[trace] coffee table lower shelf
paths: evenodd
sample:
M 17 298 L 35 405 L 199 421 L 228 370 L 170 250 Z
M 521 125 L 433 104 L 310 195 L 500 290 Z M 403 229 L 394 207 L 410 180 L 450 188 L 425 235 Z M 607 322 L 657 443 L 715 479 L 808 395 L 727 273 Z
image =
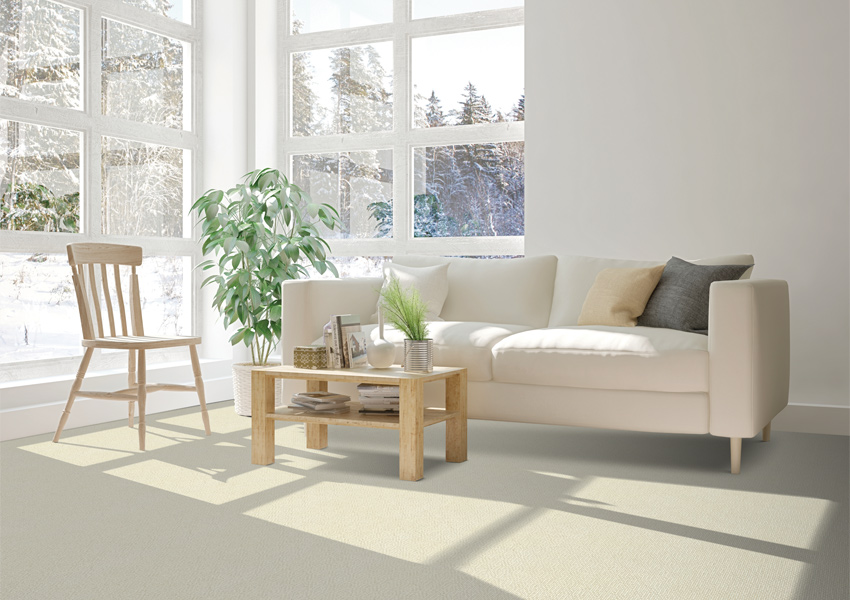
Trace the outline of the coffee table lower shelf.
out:
M 359 405 L 353 404 L 349 413 L 329 414 L 319 414 L 294 409 L 284 408 L 277 409 L 274 413 L 267 413 L 267 418 L 281 421 L 311 423 L 318 424 L 368 427 L 388 429 L 400 429 L 399 416 L 390 414 L 359 413 Z M 453 418 L 460 417 L 460 411 L 452 411 L 436 408 L 425 408 L 424 413 L 423 425 L 425 427 L 443 422 Z

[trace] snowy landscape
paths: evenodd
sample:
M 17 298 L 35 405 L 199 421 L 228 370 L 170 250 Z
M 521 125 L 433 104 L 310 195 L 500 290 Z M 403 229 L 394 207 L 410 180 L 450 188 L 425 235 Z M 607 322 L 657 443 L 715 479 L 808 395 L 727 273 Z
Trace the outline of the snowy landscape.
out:
M 67 256 L 55 254 L 17 254 L 1 253 L 0 259 L 0 364 L 81 355 L 80 340 L 82 336 L 78 309 Z M 146 335 L 173 335 L 189 333 L 190 310 L 186 300 L 184 275 L 189 273 L 188 259 L 181 257 L 146 257 L 139 272 L 143 317 Z M 128 288 L 126 275 L 122 273 L 125 301 Z

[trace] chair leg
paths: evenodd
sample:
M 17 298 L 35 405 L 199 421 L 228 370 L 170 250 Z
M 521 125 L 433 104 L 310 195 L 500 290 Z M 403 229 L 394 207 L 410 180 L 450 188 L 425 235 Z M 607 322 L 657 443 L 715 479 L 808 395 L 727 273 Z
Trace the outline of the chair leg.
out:
M 145 451 L 145 438 L 146 426 L 145 422 L 146 400 L 146 363 L 145 350 L 140 349 L 138 352 L 138 369 L 137 400 L 139 407 L 139 450 Z
M 196 345 L 189 346 L 193 370 L 196 390 L 199 399 L 204 427 L 207 436 L 211 435 L 210 423 L 205 400 L 204 386 L 202 376 Z
M 128 388 L 132 388 L 136 387 L 136 361 L 135 350 L 129 350 L 128 369 Z M 135 401 L 128 402 L 128 425 L 131 429 L 134 424 Z
M 770 441 L 771 431 L 771 423 L 773 422 L 768 422 L 766 426 L 763 428 L 762 437 L 762 438 L 764 442 L 768 442 Z
M 80 388 L 92 356 L 93 348 L 87 348 L 82 359 L 74 382 L 73 382 L 69 396 L 53 439 L 53 443 L 58 443 L 62 432 L 65 426 L 75 399 L 76 395 Z
M 731 462 L 731 474 L 740 474 L 742 438 L 730 438 Z

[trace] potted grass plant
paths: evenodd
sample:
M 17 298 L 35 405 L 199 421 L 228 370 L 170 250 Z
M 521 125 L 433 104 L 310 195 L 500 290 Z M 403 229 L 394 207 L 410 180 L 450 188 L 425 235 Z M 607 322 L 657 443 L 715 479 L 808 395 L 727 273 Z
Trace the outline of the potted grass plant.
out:
M 311 264 L 319 274 L 330 272 L 338 276 L 337 268 L 328 260 L 329 244 L 319 235 L 319 223 L 332 230 L 341 225 L 338 211 L 328 204 L 313 203 L 306 192 L 291 182 L 278 170 L 266 168 L 250 172 L 236 185 L 228 190 L 209 190 L 195 202 L 191 209 L 200 218 L 202 251 L 213 258 L 200 263 L 199 268 L 214 271 L 201 284 L 217 288 L 211 305 L 221 314 L 225 328 L 236 326 L 229 342 L 234 345 L 243 344 L 250 348 L 252 363 L 235 364 L 233 374 L 236 412 L 249 417 L 251 410 L 251 368 L 270 365 L 269 358 L 281 337 L 282 282 L 309 276 L 306 266 Z
M 408 372 L 428 373 L 433 371 L 433 340 L 428 337 L 428 328 L 426 320 L 427 306 L 416 289 L 412 287 L 404 288 L 396 277 L 392 277 L 381 291 L 381 307 L 386 319 L 398 330 L 405 334 L 403 369 Z

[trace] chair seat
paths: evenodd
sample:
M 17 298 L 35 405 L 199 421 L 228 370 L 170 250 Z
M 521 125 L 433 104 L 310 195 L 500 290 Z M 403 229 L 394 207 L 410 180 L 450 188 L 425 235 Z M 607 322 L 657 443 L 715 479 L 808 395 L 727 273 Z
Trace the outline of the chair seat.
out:
M 101 337 L 93 339 L 83 339 L 81 343 L 83 347 L 135 350 L 146 349 L 155 349 L 188 346 L 195 345 L 201 343 L 201 337 L 194 336 L 159 337 L 149 336 L 117 336 L 113 337 Z

